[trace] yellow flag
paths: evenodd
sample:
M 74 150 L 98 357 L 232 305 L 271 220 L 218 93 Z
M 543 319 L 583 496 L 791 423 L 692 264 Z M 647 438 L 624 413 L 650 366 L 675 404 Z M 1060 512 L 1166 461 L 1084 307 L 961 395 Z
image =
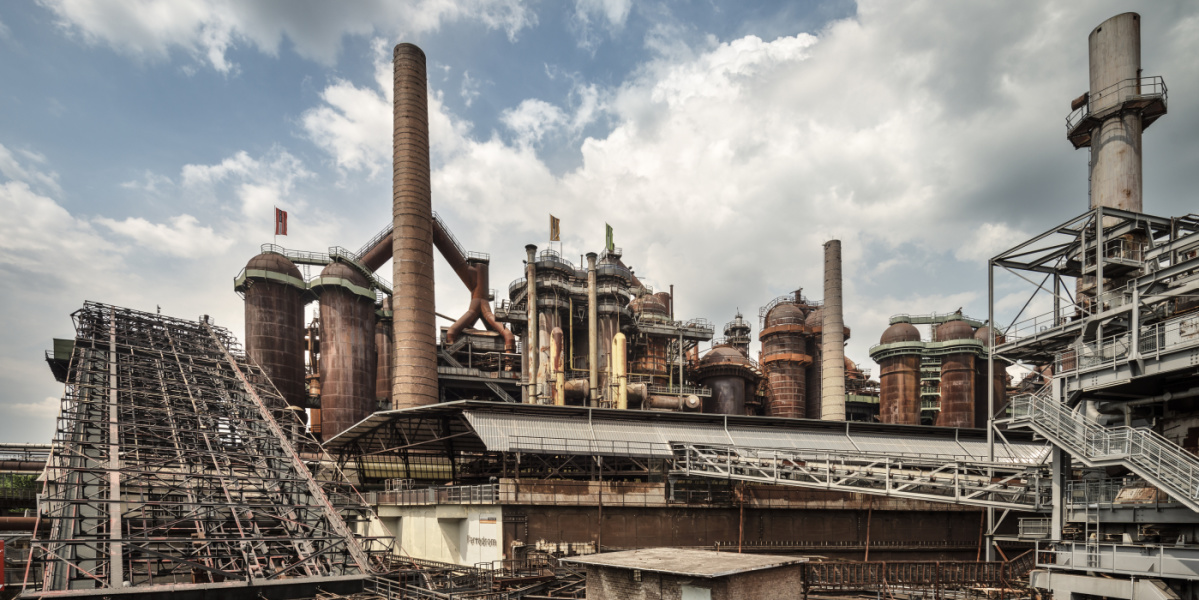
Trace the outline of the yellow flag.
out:
M 550 241 L 560 241 L 560 220 L 551 214 L 550 217 Z

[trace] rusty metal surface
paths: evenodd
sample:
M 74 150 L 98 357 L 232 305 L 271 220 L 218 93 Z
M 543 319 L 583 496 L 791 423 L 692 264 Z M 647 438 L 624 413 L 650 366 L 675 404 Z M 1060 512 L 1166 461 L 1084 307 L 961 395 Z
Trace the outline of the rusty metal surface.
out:
M 505 509 L 504 538 L 505 548 L 513 543 L 533 545 L 539 542 L 570 544 L 596 543 L 601 537 L 604 550 L 658 547 L 714 547 L 738 542 L 768 551 L 792 547 L 845 558 L 862 557 L 867 545 L 866 529 L 869 521 L 871 526 L 870 544 L 893 555 L 917 553 L 946 560 L 974 559 L 979 539 L 979 512 L 946 512 L 803 509 L 716 507 L 711 506 L 651 508 L 611 506 L 604 504 L 601 533 L 599 511 L 593 506 L 539 506 L 524 508 L 511 506 Z
M 785 325 L 804 325 L 808 316 L 807 307 L 796 302 L 780 302 L 766 313 L 760 337 L 762 344 L 761 360 L 770 386 L 770 393 L 765 412 L 767 416 L 798 418 L 808 417 L 806 404 L 807 386 L 807 368 L 812 362 L 808 350 L 809 343 L 806 334 Z M 794 360 L 803 356 L 806 360 Z M 772 360 L 776 355 L 780 360 Z
M 915 425 L 920 424 L 920 398 L 919 394 L 920 360 L 919 354 L 888 357 L 880 362 L 880 421 L 884 423 Z
M 709 350 L 698 363 L 693 371 L 693 377 L 702 385 L 712 389 L 712 395 L 704 400 L 703 412 L 708 413 L 738 415 L 746 415 L 746 400 L 756 388 L 760 375 L 753 363 L 735 346 L 730 344 L 717 346 Z
M 982 428 L 987 426 L 988 391 L 987 384 L 989 376 L 989 368 L 986 356 L 975 358 L 974 395 L 974 427 Z M 994 389 L 994 406 L 997 412 L 1002 410 L 1006 403 L 1007 389 L 1010 378 L 1006 371 L 1004 362 L 997 360 L 995 364 L 995 373 L 991 383 Z M 988 347 L 991 328 L 985 325 L 976 331 L 974 338 L 982 342 L 984 347 Z M 996 345 L 1004 343 L 1005 337 L 996 331 Z
M 244 304 L 247 358 L 266 372 L 285 399 L 292 405 L 305 405 L 307 394 L 305 382 L 304 349 L 304 307 L 303 292 L 297 287 L 277 281 L 265 279 L 254 279 L 246 288 Z M 246 266 L 247 273 L 254 271 L 266 271 L 290 276 L 302 281 L 301 272 L 288 258 L 276 253 L 263 253 L 251 259 Z
M 392 358 L 393 342 L 393 326 L 391 317 L 386 315 L 391 311 L 391 298 L 383 298 L 383 316 L 377 316 L 375 331 L 375 349 L 377 357 L 375 387 L 375 398 L 380 406 L 394 408 L 391 401 L 393 366 Z
M 325 286 L 320 294 L 321 352 L 320 366 L 321 384 L 321 422 L 322 434 L 326 440 L 373 413 L 375 409 L 377 356 L 375 350 L 375 313 L 373 301 L 340 286 Z M 368 284 L 364 276 L 355 269 L 343 263 L 331 263 L 322 272 L 322 277 L 340 278 L 364 287 Z
M 943 358 L 941 366 L 940 395 L 940 410 L 936 422 L 937 426 L 958 427 L 975 427 L 975 355 L 967 353 L 948 354 Z M 934 340 L 940 342 L 969 339 L 974 339 L 975 333 L 972 327 L 963 320 L 955 319 L 941 324 L 935 329 Z
M 413 44 L 400 44 L 394 48 L 393 166 L 393 280 L 398 291 L 394 298 L 394 354 L 396 366 L 393 385 L 393 404 L 400 408 L 438 403 L 434 285 L 434 268 L 427 98 L 427 81 L 424 52 Z

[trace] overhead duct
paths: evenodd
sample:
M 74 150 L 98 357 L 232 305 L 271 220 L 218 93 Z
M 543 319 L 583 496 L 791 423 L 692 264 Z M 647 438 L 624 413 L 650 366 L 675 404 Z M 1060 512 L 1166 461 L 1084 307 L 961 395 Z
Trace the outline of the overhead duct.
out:
M 393 299 L 393 315 L 395 354 L 393 402 L 397 409 L 438 403 L 434 283 L 433 231 L 429 153 L 426 67 L 425 54 L 413 44 L 399 44 L 394 48 L 393 165 L 393 278 L 397 292 Z

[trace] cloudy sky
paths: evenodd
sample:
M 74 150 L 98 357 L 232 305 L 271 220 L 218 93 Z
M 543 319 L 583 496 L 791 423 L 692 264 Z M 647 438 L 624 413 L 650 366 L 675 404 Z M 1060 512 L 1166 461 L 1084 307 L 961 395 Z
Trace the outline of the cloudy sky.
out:
M 1087 89 L 1086 36 L 1099 22 L 1140 2 L 786 2 L 581 0 L 524 4 L 516 0 L 446 0 L 315 2 L 45 0 L 0 4 L 0 419 L 0 441 L 49 441 L 61 393 L 41 355 L 55 337 L 73 337 L 70 313 L 89 299 L 191 318 L 206 313 L 241 336 L 242 309 L 231 279 L 271 236 L 271 206 L 289 210 L 291 234 L 279 242 L 294 249 L 357 248 L 390 219 L 390 49 L 401 40 L 419 44 L 427 53 L 432 124 L 434 205 L 468 249 L 491 252 L 495 288 L 519 277 L 525 243 L 546 244 L 549 212 L 562 219 L 564 253 L 571 258 L 603 246 L 604 222 L 612 224 L 627 263 L 654 286 L 676 285 L 678 315 L 727 322 L 738 308 L 756 323 L 758 307 L 798 286 L 819 299 L 822 242 L 834 237 L 844 240 L 849 357 L 872 368 L 867 353 L 893 314 L 953 311 L 986 316 L 986 257 L 1087 209 L 1086 152 L 1072 150 L 1063 133 L 1069 101 Z M 1163 216 L 1196 211 L 1199 169 L 1199 3 L 1161 2 L 1142 9 L 1144 73 L 1166 76 L 1171 112 L 1145 135 L 1145 210 Z M 444 263 L 439 263 L 437 310 L 452 315 L 465 310 L 467 295 Z M 999 322 L 1008 322 L 1026 299 L 1027 287 L 1000 280 Z

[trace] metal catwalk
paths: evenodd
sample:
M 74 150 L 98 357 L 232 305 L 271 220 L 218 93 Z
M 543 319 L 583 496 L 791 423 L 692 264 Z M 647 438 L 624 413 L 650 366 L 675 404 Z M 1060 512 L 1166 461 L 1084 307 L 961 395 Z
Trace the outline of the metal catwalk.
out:
M 309 437 L 299 419 L 260 370 L 245 363 L 230 332 L 204 321 L 194 322 L 89 302 L 73 315 L 77 334 L 55 440 L 57 449 L 49 461 L 33 559 L 44 563 L 43 595 L 73 595 L 130 587 L 152 591 L 166 585 L 207 584 L 218 587 L 269 584 L 282 580 L 307 583 L 365 577 L 370 570 L 372 540 L 354 536 L 367 533 L 372 511 Z

